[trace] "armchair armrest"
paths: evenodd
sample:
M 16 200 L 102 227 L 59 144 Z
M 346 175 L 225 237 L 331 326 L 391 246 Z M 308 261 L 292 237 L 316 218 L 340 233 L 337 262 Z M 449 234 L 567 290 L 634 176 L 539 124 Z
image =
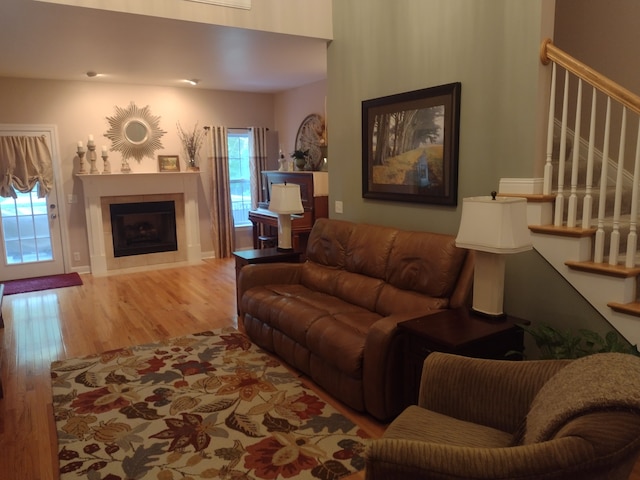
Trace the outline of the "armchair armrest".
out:
M 598 470 L 599 459 L 595 457 L 593 450 L 588 442 L 578 437 L 568 437 L 547 442 L 520 447 L 488 448 L 467 447 L 399 439 L 381 439 L 373 440 L 368 444 L 365 454 L 367 480 L 419 480 L 427 478 L 444 480 L 463 479 L 485 480 L 519 478 L 530 479 L 560 480 L 568 478 L 595 479 L 602 478 L 602 472 Z
M 568 364 L 570 360 L 511 361 L 503 360 L 487 360 L 434 352 L 425 359 L 422 374 L 418 404 L 424 408 L 459 419 L 487 426 L 511 433 L 516 431 L 525 417 L 536 394 L 552 375 Z

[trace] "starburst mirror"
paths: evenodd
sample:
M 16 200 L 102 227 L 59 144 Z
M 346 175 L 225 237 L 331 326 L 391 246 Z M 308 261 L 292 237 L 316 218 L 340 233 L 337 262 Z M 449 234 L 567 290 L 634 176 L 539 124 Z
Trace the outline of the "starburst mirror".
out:
M 126 108 L 115 107 L 116 115 L 107 118 L 111 128 L 103 135 L 112 141 L 111 151 L 120 151 L 124 159 L 133 158 L 139 161 L 146 156 L 153 158 L 155 150 L 163 148 L 160 139 L 166 132 L 159 128 L 159 116 L 150 115 L 149 105 L 139 109 L 133 102 Z

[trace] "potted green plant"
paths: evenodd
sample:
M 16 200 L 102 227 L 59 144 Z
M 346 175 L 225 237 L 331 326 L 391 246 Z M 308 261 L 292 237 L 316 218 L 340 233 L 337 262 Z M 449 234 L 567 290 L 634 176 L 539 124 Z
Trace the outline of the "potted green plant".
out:
M 626 353 L 640 356 L 636 345 L 630 345 L 618 336 L 616 332 L 610 331 L 603 336 L 594 331 L 586 329 L 580 329 L 576 332 L 557 329 L 545 323 L 539 323 L 535 326 L 519 324 L 519 327 L 532 337 L 540 351 L 541 359 L 573 359 L 597 353 L 608 352 L 615 352 Z M 510 354 L 518 354 L 524 357 L 523 352 L 510 352 Z
M 291 155 L 295 162 L 296 166 L 299 170 L 304 170 L 305 166 L 306 166 L 309 154 L 309 150 L 295 150 Z

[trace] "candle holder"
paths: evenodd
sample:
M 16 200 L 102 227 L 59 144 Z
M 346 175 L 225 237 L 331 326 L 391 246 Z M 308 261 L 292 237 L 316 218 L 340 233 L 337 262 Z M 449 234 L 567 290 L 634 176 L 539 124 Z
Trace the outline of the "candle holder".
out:
M 122 159 L 121 168 L 121 173 L 131 173 L 131 169 L 129 164 L 126 158 L 124 158 Z
M 95 151 L 96 149 L 95 144 L 93 141 L 89 140 L 87 144 L 88 151 L 87 156 L 88 159 L 90 163 L 90 169 L 89 173 L 94 174 L 99 173 L 98 168 L 97 170 L 96 164 L 97 156 Z
M 86 174 L 87 172 L 85 168 L 84 158 L 85 154 L 85 151 L 83 147 L 79 146 L 77 148 L 77 154 L 79 158 L 79 167 L 78 174 Z
M 111 166 L 109 161 L 108 160 L 108 155 L 106 151 L 103 151 L 101 156 L 102 156 L 104 168 L 102 174 L 111 174 Z

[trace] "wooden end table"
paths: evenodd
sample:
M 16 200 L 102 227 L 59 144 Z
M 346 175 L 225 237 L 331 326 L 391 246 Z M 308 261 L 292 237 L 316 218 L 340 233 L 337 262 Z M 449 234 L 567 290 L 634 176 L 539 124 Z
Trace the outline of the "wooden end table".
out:
M 508 351 L 523 351 L 523 343 L 524 331 L 515 324 L 528 323 L 524 320 L 509 316 L 500 320 L 495 320 L 475 314 L 466 308 L 448 310 L 402 322 L 398 326 L 404 349 L 404 402 L 406 406 L 417 403 L 423 363 L 427 356 L 435 351 L 480 358 L 510 360 L 519 359 L 518 355 L 506 357 Z
M 301 258 L 302 252 L 294 250 L 286 251 L 282 251 L 275 247 L 272 248 L 241 250 L 233 252 L 236 264 L 236 277 L 237 307 L 238 315 L 240 311 L 239 307 L 240 303 L 239 292 L 237 287 L 240 270 L 246 265 L 250 264 L 273 263 L 278 262 L 299 263 Z

